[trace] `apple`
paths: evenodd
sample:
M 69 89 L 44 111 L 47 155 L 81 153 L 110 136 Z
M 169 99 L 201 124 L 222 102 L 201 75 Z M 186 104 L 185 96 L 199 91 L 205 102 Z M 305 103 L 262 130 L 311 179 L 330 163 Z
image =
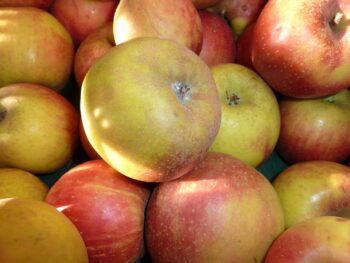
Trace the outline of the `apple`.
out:
M 290 227 L 297 223 L 317 216 L 332 215 L 344 216 L 349 215 L 350 207 L 350 167 L 335 162 L 319 160 L 312 161 L 300 162 L 289 166 L 276 176 L 273 181 L 273 185 L 280 199 L 284 211 L 286 227 Z
M 51 6 L 50 11 L 67 29 L 71 35 L 75 44 L 75 47 L 78 47 L 83 40 L 91 33 L 102 26 L 106 23 L 113 20 L 114 13 L 119 1 L 117 0 L 55 0 Z
M 97 262 L 135 262 L 142 257 L 144 250 L 143 232 L 144 224 L 144 214 L 146 205 L 150 194 L 150 190 L 148 186 L 139 182 L 126 177 L 116 171 L 102 160 L 94 160 L 79 164 L 62 175 L 51 188 L 46 197 L 46 202 L 54 206 L 71 220 L 80 232 L 87 247 L 90 263 Z
M 95 61 L 106 53 L 114 46 L 115 46 L 113 34 L 113 27 L 112 22 L 107 22 L 106 24 L 91 33 L 82 41 L 77 50 L 75 54 L 74 63 L 74 73 L 75 79 L 79 87 L 81 87 L 84 78 L 87 72 Z
M 239 64 L 243 65 L 255 71 L 252 60 L 251 55 L 252 41 L 255 23 L 253 23 L 246 27 L 246 28 L 239 38 L 237 39 L 236 44 L 236 58 L 235 62 Z
M 255 25 L 255 31 L 252 42 L 252 58 L 255 69 L 277 92 L 290 97 L 301 98 L 313 98 L 331 95 L 350 86 L 350 28 L 347 20 L 350 15 L 350 6 L 349 1 L 341 0 L 302 0 L 298 1 L 280 0 L 272 0 L 267 3 L 260 14 Z
M 251 23 L 254 23 L 259 16 L 261 11 L 264 7 L 268 0 L 220 0 L 217 4 L 210 8 L 209 9 L 215 12 L 219 13 L 224 16 L 228 19 L 231 25 L 233 31 L 236 36 L 239 37 Z
M 322 217 L 313 218 L 299 223 L 286 230 L 275 240 L 269 249 L 264 263 L 296 263 L 313 262 L 317 263 L 324 262 L 345 263 L 350 262 L 350 252 L 349 248 L 350 242 L 350 220 L 344 218 L 332 216 L 320 216 Z
M 70 220 L 52 206 L 43 201 L 26 198 L 5 198 L 0 200 L 0 262 L 17 263 L 27 262 L 44 263 L 50 262 L 51 263 L 88 263 L 87 250 L 81 236 L 76 228 Z
M 15 83 L 23 82 L 40 84 L 51 88 L 57 91 L 61 91 L 68 81 L 72 71 L 72 66 L 74 54 L 74 47 L 71 37 L 67 31 L 57 19 L 47 12 L 41 9 L 30 7 L 2 7 L 0 10 L 0 53 L 1 60 L 0 69 L 0 87 Z
M 17 7 L 22 6 L 35 7 L 40 8 L 45 10 L 49 9 L 49 7 L 54 0 L 0 0 L 0 7 Z
M 270 155 L 274 149 L 278 140 L 280 129 L 280 116 L 278 102 L 271 88 L 255 72 L 248 68 L 239 64 L 228 63 L 218 65 L 211 67 L 212 74 L 219 92 L 221 101 L 221 124 L 219 131 L 210 148 L 210 151 L 226 153 L 238 158 L 251 166 L 256 167 L 266 160 Z
M 197 10 L 204 9 L 208 8 L 216 4 L 220 1 L 222 0 L 192 0 L 193 3 Z
M 49 189 L 47 185 L 35 175 L 31 173 L 24 170 L 13 168 L 0 168 L 0 199 L 5 198 L 15 197 L 24 198 L 30 198 L 38 200 L 44 200 L 45 197 Z
M 191 171 L 180 178 L 171 181 L 158 184 L 152 192 L 146 212 L 145 234 L 148 251 L 153 262 L 194 262 L 262 262 L 266 252 L 273 241 L 284 229 L 283 212 L 277 194 L 268 180 L 256 170 L 238 159 L 222 153 L 208 153 L 207 157 Z
M 110 165 L 123 174 L 134 179 L 149 182 L 158 182 L 170 180 L 180 177 L 192 169 L 200 160 L 204 158 L 219 129 L 221 117 L 220 101 L 217 89 L 210 70 L 203 60 L 189 49 L 182 45 L 170 40 L 153 37 L 145 37 L 127 41 L 114 47 L 91 67 L 83 82 L 81 93 L 81 113 L 84 129 L 89 141 L 98 154 Z
M 81 145 L 84 151 L 90 159 L 94 160 L 95 159 L 101 159 L 101 158 L 92 146 L 87 137 L 81 120 L 80 119 L 79 126 L 79 137 Z
M 303 161 L 320 159 L 338 162 L 342 162 L 350 156 L 350 91 L 345 89 L 333 95 L 320 98 L 308 99 L 281 98 L 279 102 L 281 117 L 281 130 L 276 149 L 283 159 L 290 164 Z
M 175 41 L 189 48 L 197 54 L 200 52 L 203 38 L 201 20 L 197 11 L 191 0 L 184 0 L 180 1 L 166 0 L 155 1 L 149 0 L 135 0 L 133 1 L 121 0 L 116 9 L 113 21 L 113 32 L 116 45 L 132 39 L 142 37 L 158 37 Z
M 11 167 L 25 170 L 29 172 L 40 174 L 52 173 L 60 168 L 68 162 L 72 158 L 78 139 L 78 132 L 79 116 L 73 105 L 64 97 L 55 91 L 47 87 L 39 85 L 26 83 L 19 83 L 10 85 L 0 88 L 0 167 Z
M 230 27 L 224 18 L 215 13 L 204 10 L 199 11 L 199 15 L 201 19 L 203 34 L 203 41 L 201 50 L 199 56 L 210 66 L 216 65 L 218 64 L 234 62 L 236 49 L 235 38 L 232 31 Z

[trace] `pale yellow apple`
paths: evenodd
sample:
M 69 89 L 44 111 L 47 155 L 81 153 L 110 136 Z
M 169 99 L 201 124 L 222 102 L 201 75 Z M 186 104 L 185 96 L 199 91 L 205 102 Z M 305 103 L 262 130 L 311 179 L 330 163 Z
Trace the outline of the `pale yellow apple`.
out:
M 47 185 L 35 175 L 29 172 L 20 169 L 12 168 L 0 168 L 0 198 L 18 197 L 25 198 L 30 198 L 40 200 L 44 200 L 49 189 Z
M 277 100 L 272 90 L 255 72 L 244 66 L 237 64 L 230 63 L 213 66 L 211 69 L 220 95 L 222 115 L 219 132 L 211 146 L 210 151 L 222 152 L 237 157 L 251 166 L 256 167 L 268 158 L 274 149 L 278 139 L 280 130 L 280 114 Z

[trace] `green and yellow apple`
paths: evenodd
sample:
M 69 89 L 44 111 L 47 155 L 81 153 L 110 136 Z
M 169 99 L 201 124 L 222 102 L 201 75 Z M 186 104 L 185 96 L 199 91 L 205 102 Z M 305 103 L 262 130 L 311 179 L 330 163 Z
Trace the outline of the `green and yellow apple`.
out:
M 280 135 L 276 146 L 276 150 L 286 162 L 290 163 L 312 160 L 326 160 L 338 162 L 345 161 L 350 155 L 350 90 L 345 89 L 333 95 L 320 98 L 306 99 L 281 98 L 279 102 L 281 117 L 281 126 Z
M 202 59 L 189 49 L 182 45 L 170 40 L 148 37 L 130 40 L 114 47 L 92 65 L 83 82 L 81 93 L 81 113 L 84 130 L 90 143 L 102 159 L 124 175 L 141 181 L 156 182 L 174 179 L 183 175 L 192 169 L 205 156 L 219 129 L 221 117 L 220 101 L 216 85 L 209 68 Z
M 27 7 L 0 7 L 0 55 L 1 59 L 0 68 L 0 87 L 21 82 L 40 84 L 51 88 L 57 91 L 61 91 L 67 83 L 71 75 L 74 55 L 74 47 L 71 36 L 61 23 L 51 14 L 39 8 Z
M 177 262 L 190 262 L 194 263 L 211 262 L 262 262 L 267 251 L 272 242 L 284 229 L 283 211 L 277 195 L 271 184 L 265 177 L 252 167 L 238 159 L 224 153 L 208 153 L 206 158 L 187 174 L 175 180 L 158 184 L 153 191 L 147 207 L 145 229 L 146 242 L 152 262 L 172 263 Z
M 213 66 L 211 69 L 216 85 L 219 91 L 221 102 L 221 125 L 218 133 L 210 149 L 212 151 L 227 153 L 240 159 L 252 166 L 256 167 L 268 158 L 274 149 L 279 136 L 280 126 L 280 115 L 277 100 L 272 90 L 255 72 L 244 66 L 237 64 L 229 63 Z
M 277 175 L 273 182 L 273 185 L 280 199 L 284 211 L 286 227 L 290 227 L 295 224 L 310 218 L 326 215 L 341 215 L 350 217 L 350 167 L 334 162 L 328 161 L 316 160 L 314 161 L 300 162 L 290 166 Z
M 272 0 L 267 2 L 256 21 L 252 44 L 252 58 L 254 67 L 263 79 L 276 91 L 289 97 L 302 98 L 312 98 L 330 95 L 350 86 L 350 25 L 348 21 L 350 14 L 350 2 L 346 0 L 301 0 L 297 1 L 283 0 Z
M 167 0 L 137 0 L 131 1 L 125 0 L 121 0 L 116 9 L 113 22 L 113 30 L 115 41 L 117 45 L 131 39 L 142 37 L 158 37 L 175 41 L 187 47 L 192 50 L 198 55 L 202 45 L 202 27 L 200 18 L 197 10 L 191 0 L 183 0 L 179 1 Z
M 346 263 L 350 262 L 350 252 L 349 248 L 350 244 L 350 220 L 345 218 L 333 216 L 321 216 L 304 221 L 297 224 L 288 229 L 278 236 L 269 249 L 266 257 L 264 263 L 328 263 Z
M 66 164 L 72 157 L 78 141 L 78 136 L 79 114 L 72 104 L 64 97 L 55 91 L 47 87 L 34 84 L 21 83 L 10 85 L 0 88 L 0 167 L 12 167 L 22 169 L 33 173 L 44 174 L 54 172 Z

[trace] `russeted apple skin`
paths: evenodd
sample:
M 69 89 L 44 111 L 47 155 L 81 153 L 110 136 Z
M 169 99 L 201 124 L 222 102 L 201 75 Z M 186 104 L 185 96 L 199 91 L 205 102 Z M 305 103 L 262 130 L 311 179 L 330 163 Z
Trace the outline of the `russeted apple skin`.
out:
M 67 83 L 71 75 L 74 53 L 74 46 L 71 37 L 68 32 L 58 20 L 49 13 L 39 8 L 27 7 L 2 7 L 0 10 L 0 55 L 1 59 L 0 68 L 0 87 L 11 84 L 24 82 L 40 84 L 51 88 L 57 91 L 61 91 Z
M 280 199 L 284 211 L 286 228 L 288 228 L 299 222 L 315 217 L 329 215 L 342 215 L 346 216 L 350 210 L 350 167 L 335 162 L 319 160 L 314 161 L 300 162 L 288 167 L 279 174 L 272 183 Z
M 146 212 L 146 219 L 145 232 L 147 248 L 153 262 L 171 263 L 176 262 L 262 262 L 268 248 L 276 237 L 284 230 L 283 212 L 277 194 L 268 180 L 254 169 L 238 159 L 226 154 L 210 152 L 203 161 L 196 166 L 192 171 L 178 179 L 158 184 L 154 189 L 151 195 Z
M 316 160 L 326 160 L 338 162 L 345 161 L 350 155 L 350 91 L 345 89 L 335 94 L 324 98 L 306 99 L 295 99 L 284 97 L 279 100 L 281 119 L 281 126 L 280 135 L 276 147 L 277 151 L 285 161 L 291 164 L 303 161 Z
M 121 0 L 118 5 L 115 12 L 113 22 L 113 31 L 116 45 L 135 38 L 142 37 L 157 37 L 172 40 L 185 46 L 193 51 L 198 55 L 202 45 L 202 28 L 199 15 L 194 5 L 191 0 L 174 1 L 172 0 L 137 0 L 131 1 L 125 0 Z
M 16 7 L 27 6 L 40 8 L 46 10 L 50 7 L 51 3 L 55 0 L 0 0 L 0 7 Z
M 95 150 L 106 162 L 126 176 L 143 181 L 159 182 L 174 179 L 183 175 L 192 169 L 198 161 L 204 158 L 219 129 L 221 118 L 220 101 L 215 83 L 209 68 L 197 55 L 187 48 L 173 41 L 157 38 L 137 38 L 113 47 L 109 52 L 98 60 L 89 70 L 83 82 L 81 97 L 81 112 L 83 125 L 88 139 Z M 173 88 L 181 88 L 184 93 L 177 96 Z
M 320 263 L 318 262 L 346 263 L 350 262 L 350 252 L 349 248 L 350 244 L 350 220 L 345 218 L 333 216 L 321 216 L 304 221 L 297 224 L 288 229 L 279 236 L 273 243 L 269 249 L 266 257 L 264 263 L 300 263 L 311 262 Z
M 253 64 L 258 73 L 278 92 L 290 97 L 301 98 L 315 98 L 330 95 L 350 86 L 350 30 L 346 20 L 350 14 L 350 6 L 347 1 L 339 0 L 304 0 L 300 1 L 278 0 L 271 0 L 266 4 L 256 22 L 252 45 L 252 56 Z M 339 25 L 335 25 L 337 13 L 345 15 L 339 20 Z

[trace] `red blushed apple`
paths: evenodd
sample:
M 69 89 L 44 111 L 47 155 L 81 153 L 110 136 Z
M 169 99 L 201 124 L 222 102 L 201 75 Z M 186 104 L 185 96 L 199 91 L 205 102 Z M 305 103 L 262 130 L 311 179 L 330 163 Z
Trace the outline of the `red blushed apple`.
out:
M 146 185 L 128 178 L 117 172 L 101 160 L 93 160 L 78 165 L 67 172 L 52 186 L 46 197 L 46 202 L 54 206 L 71 220 L 79 231 L 87 247 L 89 259 L 89 263 L 102 262 L 106 263 L 123 262 L 135 262 L 142 257 L 144 250 L 143 230 L 144 226 L 144 211 L 149 198 L 150 190 Z
M 0 0 L 0 7 L 17 7 L 21 6 L 34 7 L 40 8 L 46 10 L 50 7 L 51 3 L 55 0 Z
M 238 39 L 236 43 L 236 63 L 243 65 L 253 70 L 254 70 L 254 67 L 252 62 L 251 53 L 252 40 L 254 29 L 255 23 L 252 23 L 246 28 L 242 34 Z
M 312 160 L 326 160 L 338 162 L 345 161 L 350 155 L 350 91 L 346 89 L 333 95 L 317 99 L 301 99 L 281 98 L 279 102 L 281 117 L 281 126 L 280 135 L 277 144 L 276 149 L 284 160 L 290 163 Z
M 82 124 L 82 122 L 80 119 L 79 128 L 79 135 L 81 144 L 85 152 L 91 160 L 92 159 L 102 159 L 92 146 L 88 140 L 84 130 L 84 128 Z
M 107 22 L 105 25 L 89 34 L 81 43 L 78 48 L 75 55 L 74 64 L 74 73 L 76 81 L 79 87 L 81 87 L 84 78 L 87 72 L 94 63 L 99 58 L 109 51 L 113 46 L 115 46 L 113 34 L 112 22 Z
M 301 98 L 312 98 L 330 95 L 350 86 L 350 27 L 348 21 L 350 14 L 350 3 L 346 0 L 302 0 L 298 1 L 282 0 L 272 0 L 267 3 L 257 19 L 252 44 L 252 58 L 255 69 L 277 92 L 290 97 Z
M 199 11 L 199 13 L 201 20 L 203 32 L 203 41 L 201 50 L 199 55 L 210 67 L 217 64 L 230 63 L 234 62 L 236 49 L 235 40 L 233 33 L 230 27 L 224 18 L 215 13 L 202 10 L 204 11 Z
M 179 1 L 169 0 L 137 0 L 131 1 L 125 0 L 121 0 L 117 8 L 114 16 L 113 27 L 115 42 L 117 45 L 132 39 L 142 37 L 157 37 L 165 39 L 170 39 L 187 47 L 199 55 L 203 38 L 201 21 L 198 12 L 191 0 L 183 0 Z
M 146 212 L 145 232 L 147 248 L 153 262 L 171 263 L 179 262 L 262 262 L 266 252 L 273 241 L 284 229 L 283 212 L 277 194 L 267 179 L 253 168 L 232 156 L 221 153 L 208 153 L 206 159 L 190 172 L 178 179 L 156 185 L 151 195 Z
M 67 29 L 70 33 L 72 37 L 76 47 L 91 33 L 95 30 L 102 26 L 109 21 L 112 21 L 114 13 L 119 1 L 115 0 L 103 0 L 105 1 L 97 0 L 55 0 L 51 6 L 50 11 Z

